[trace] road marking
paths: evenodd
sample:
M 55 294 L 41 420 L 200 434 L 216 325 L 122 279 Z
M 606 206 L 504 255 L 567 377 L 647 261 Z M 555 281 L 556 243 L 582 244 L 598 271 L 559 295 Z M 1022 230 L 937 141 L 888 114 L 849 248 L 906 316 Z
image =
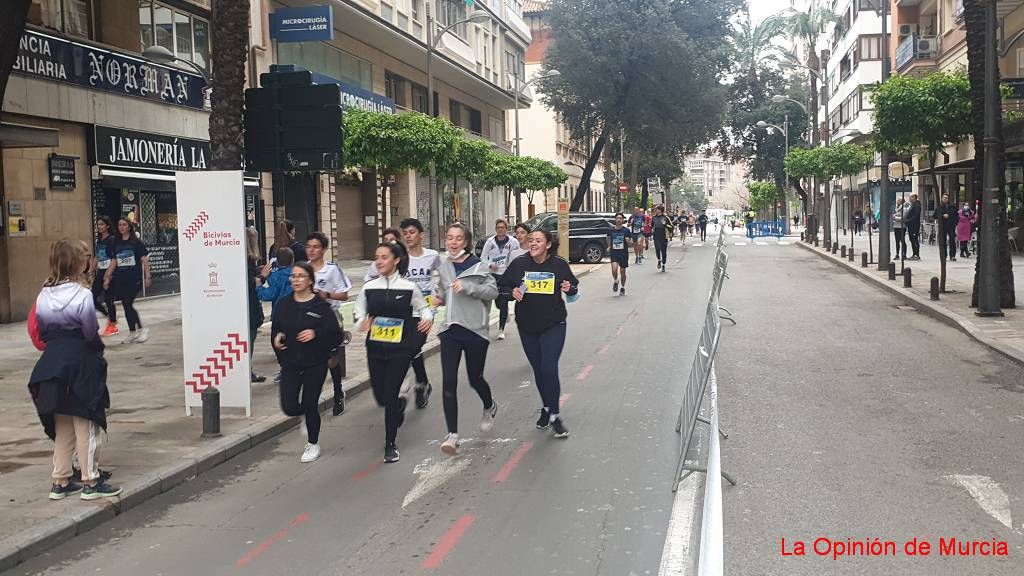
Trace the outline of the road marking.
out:
M 365 478 L 375 472 L 382 464 L 382 460 L 378 459 L 373 462 L 366 468 L 359 472 L 355 473 L 352 477 L 352 479 L 357 481 Z
M 581 381 L 586 379 L 594 368 L 594 367 L 591 363 L 583 368 L 576 378 L 577 381 Z
M 418 499 L 445 483 L 468 467 L 472 460 L 468 458 L 461 457 L 447 458 L 434 462 L 432 458 L 427 458 L 415 466 L 413 473 L 418 477 L 416 483 L 405 496 L 402 505 L 403 509 Z
M 778 243 L 778 245 L 785 246 L 790 245 L 793 243 L 786 241 L 781 241 L 781 239 Z
M 766 246 L 770 244 L 767 242 L 761 241 L 757 241 L 756 240 L 755 245 L 762 246 Z
M 1012 530 L 1013 526 L 1008 496 L 998 484 L 989 477 L 980 475 L 949 475 L 946 479 L 965 489 L 982 509 L 996 520 Z
M 560 396 L 559 401 L 559 408 L 564 407 L 564 406 L 569 399 L 573 396 L 569 393 L 565 393 Z
M 617 329 L 615 335 L 616 337 L 621 336 L 624 330 L 624 325 L 620 325 Z
M 692 246 L 697 247 L 703 247 L 704 245 L 704 243 L 696 243 Z
M 491 482 L 496 484 L 505 482 L 509 478 L 511 474 L 520 463 L 524 456 L 533 446 L 533 442 L 524 442 L 494 476 L 492 477 Z
M 475 522 L 476 518 L 475 514 L 466 514 L 459 518 L 440 539 L 431 553 L 421 562 L 420 567 L 424 569 L 435 569 L 439 567 L 445 558 L 455 547 L 468 528 Z
M 245 567 L 268 550 L 274 544 L 282 540 L 288 535 L 290 531 L 306 522 L 310 518 L 310 513 L 302 513 L 290 521 L 287 527 L 282 529 L 262 542 L 236 561 L 236 567 Z
M 745 246 L 748 244 L 745 242 L 735 242 L 734 245 L 737 246 Z
M 690 550 L 691 532 L 693 521 L 693 513 L 696 503 L 696 480 L 692 480 L 683 482 L 675 495 L 665 541 L 662 558 L 658 574 L 660 576 L 684 576 L 690 563 Z
M 602 355 L 606 354 L 609 348 L 609 344 L 605 344 L 598 352 L 598 355 Z

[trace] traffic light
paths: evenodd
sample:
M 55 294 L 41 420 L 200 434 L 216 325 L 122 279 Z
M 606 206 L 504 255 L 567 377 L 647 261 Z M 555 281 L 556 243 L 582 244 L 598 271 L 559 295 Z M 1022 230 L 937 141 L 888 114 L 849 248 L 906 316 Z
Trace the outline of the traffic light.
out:
M 246 169 L 256 171 L 330 171 L 342 169 L 344 136 L 340 86 L 336 84 L 313 84 L 311 71 L 297 70 L 292 66 L 272 66 L 271 72 L 260 75 L 262 87 L 245 90 L 244 134 Z

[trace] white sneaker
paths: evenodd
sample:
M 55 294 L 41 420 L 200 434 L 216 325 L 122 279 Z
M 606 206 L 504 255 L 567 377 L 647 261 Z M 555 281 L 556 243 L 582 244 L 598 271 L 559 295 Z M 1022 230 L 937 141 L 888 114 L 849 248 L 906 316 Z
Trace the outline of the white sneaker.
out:
M 122 344 L 126 344 L 135 343 L 138 338 L 138 332 L 134 331 L 130 331 L 128 336 L 122 340 Z
M 441 445 L 441 450 L 445 455 L 453 456 L 457 454 L 459 444 L 458 435 L 454 433 L 449 433 Z
M 488 432 L 493 428 L 498 406 L 496 402 L 492 400 L 492 407 L 489 409 L 484 409 L 480 427 L 481 432 Z
M 318 459 L 321 453 L 321 447 L 317 444 L 306 443 L 301 459 L 302 464 L 312 462 Z
M 499 331 L 497 335 L 497 340 L 504 340 L 505 338 L 505 334 L 504 330 L 499 330 Z
M 147 341 L 149 336 L 148 328 L 140 328 L 134 341 L 136 343 L 143 343 Z

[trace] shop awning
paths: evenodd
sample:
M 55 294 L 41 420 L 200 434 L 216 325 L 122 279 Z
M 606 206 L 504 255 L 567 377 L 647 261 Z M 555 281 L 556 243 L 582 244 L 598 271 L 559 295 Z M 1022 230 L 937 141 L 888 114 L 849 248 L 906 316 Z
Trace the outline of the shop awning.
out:
M 933 174 L 937 175 L 960 174 L 973 172 L 974 159 L 966 159 L 938 166 L 920 169 L 909 175 L 916 176 L 929 175 Z
M 59 129 L 4 122 L 0 122 L 0 148 L 59 147 Z
M 100 167 L 99 174 L 105 185 L 114 188 L 124 188 L 144 190 L 173 192 L 176 188 L 176 178 L 173 173 L 165 172 L 151 172 Z M 260 189 L 260 182 L 258 177 L 245 176 L 244 181 L 244 187 Z

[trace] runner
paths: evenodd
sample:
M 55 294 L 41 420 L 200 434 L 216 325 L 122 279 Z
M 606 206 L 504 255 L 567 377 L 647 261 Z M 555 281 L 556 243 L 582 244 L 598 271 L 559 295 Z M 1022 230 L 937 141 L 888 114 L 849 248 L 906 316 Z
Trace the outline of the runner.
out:
M 666 272 L 667 254 L 667 250 L 669 239 L 673 234 L 671 218 L 664 214 L 664 209 L 661 205 L 654 207 L 654 216 L 652 216 L 652 226 L 657 265 L 662 272 Z
M 290 279 L 293 294 L 280 300 L 272 320 L 272 343 L 281 367 L 280 400 L 283 412 L 290 416 L 304 416 L 307 441 L 300 460 L 305 463 L 314 461 L 320 457 L 319 435 L 321 427 L 319 399 L 334 350 L 341 345 L 343 335 L 331 305 L 318 296 L 314 288 L 316 274 L 309 263 L 298 262 L 293 264 Z
M 407 279 L 409 258 L 404 246 L 399 243 L 382 243 L 377 247 L 375 261 L 381 276 L 364 285 L 357 299 L 355 315 L 361 331 L 368 331 L 366 341 L 367 363 L 376 402 L 385 409 L 385 445 L 384 462 L 389 463 L 398 462 L 400 455 L 397 446 L 397 431 L 404 421 L 406 399 L 399 394 L 412 358 L 420 346 L 417 334 L 428 334 L 432 326 L 432 312 L 417 285 Z M 414 322 L 417 315 L 421 320 Z
M 708 222 L 709 220 L 706 211 L 701 211 L 700 215 L 697 219 L 697 226 L 701 241 L 702 242 L 706 242 Z
M 136 235 L 133 224 L 125 217 L 118 219 L 118 236 L 115 240 L 114 247 L 117 262 L 113 274 L 111 284 L 117 299 L 121 301 L 129 329 L 129 336 L 121 343 L 145 343 L 148 339 L 148 329 L 142 327 L 141 320 L 134 306 L 135 299 L 143 285 L 148 289 L 151 285 L 151 274 L 147 248 Z
M 401 242 L 402 234 L 398 229 L 392 228 L 383 230 L 381 243 L 397 242 Z M 375 261 L 372 260 L 364 277 L 364 283 L 376 278 L 380 276 L 376 268 Z
M 517 223 L 514 230 L 514 234 L 519 247 L 511 252 L 509 256 L 509 262 L 510 262 L 523 255 L 529 252 L 528 248 L 530 229 L 523 223 Z M 502 291 L 501 285 L 499 281 L 499 291 Z M 510 292 L 507 296 L 511 297 Z
M 502 219 L 497 219 L 495 225 L 495 235 L 487 239 L 482 248 L 480 258 L 488 267 L 491 272 L 497 276 L 503 274 L 511 260 L 511 253 L 520 247 L 517 239 L 508 236 L 508 223 Z M 496 340 L 505 340 L 504 330 L 508 319 L 508 311 L 509 295 L 504 295 L 499 293 L 494 301 L 499 311 L 499 328 Z
M 632 237 L 635 256 L 634 264 L 642 264 L 644 247 L 644 238 L 642 231 L 644 226 L 645 218 L 642 213 L 640 207 L 636 206 L 628 222 Z
M 110 218 L 101 215 L 96 221 L 97 235 L 91 269 L 93 274 L 92 287 L 93 300 L 95 308 L 109 318 L 106 328 L 101 332 L 101 336 L 113 336 L 119 334 L 119 329 L 117 325 L 115 297 L 111 285 L 114 270 L 116 266 L 115 251 L 115 238 L 112 233 L 113 227 Z
M 439 255 L 437 251 L 422 246 L 424 228 L 418 219 L 408 218 L 399 223 L 409 257 L 408 278 L 418 287 L 429 307 L 436 307 L 433 296 L 434 292 L 434 273 L 439 267 Z M 429 334 L 417 332 L 413 335 L 418 339 L 411 363 L 416 380 L 415 393 L 415 404 L 419 410 L 427 407 L 432 390 L 421 351 Z M 414 317 L 419 317 L 418 310 L 414 312 Z
M 99 449 L 107 427 L 106 412 L 111 402 L 106 383 L 107 365 L 103 358 L 104 345 L 100 337 L 93 300 L 87 287 L 85 273 L 90 265 L 89 250 L 83 241 L 63 239 L 55 243 L 50 250 L 50 274 L 32 308 L 28 324 L 31 341 L 44 352 L 35 365 L 28 384 L 32 399 L 46 434 L 54 443 L 52 481 L 48 499 L 59 500 L 80 492 L 82 501 L 118 496 L 122 490 L 108 484 L 98 465 Z M 76 452 L 82 469 L 80 474 L 85 486 L 74 481 L 73 459 Z
M 479 258 L 466 251 L 473 245 L 471 233 L 462 224 L 451 224 L 446 231 L 446 253 L 442 259 L 439 271 L 438 297 L 446 306 L 446 318 L 439 332 L 443 381 L 443 404 L 448 434 L 440 447 L 443 453 L 454 456 L 458 450 L 458 402 L 457 398 L 458 370 L 464 353 L 466 360 L 466 369 L 470 384 L 480 397 L 483 407 L 483 415 L 480 426 L 482 432 L 491 431 L 498 407 L 492 396 L 490 387 L 483 377 L 488 349 L 491 302 L 498 294 L 496 279 L 488 270 L 487 260 Z M 510 239 L 506 236 L 506 247 Z
M 696 219 L 693 211 L 690 211 L 687 220 L 687 226 L 688 234 L 692 236 L 695 234 Z
M 652 237 L 653 233 L 652 226 L 652 218 L 645 208 L 643 212 L 644 223 L 642 229 L 644 239 L 643 254 L 641 258 L 641 264 L 646 257 L 646 251 L 652 246 Z
M 529 236 L 529 257 L 521 257 L 512 262 L 502 277 L 502 284 L 515 287 L 511 292 L 516 301 L 516 321 L 524 351 L 530 362 L 542 401 L 537 427 L 544 428 L 550 425 L 556 438 L 568 437 L 569 432 L 560 416 L 559 398 L 561 394 L 558 366 L 559 359 L 565 343 L 567 315 L 562 293 L 567 294 L 572 301 L 577 297 L 579 283 L 565 260 L 557 256 L 557 244 L 549 231 L 536 229 Z
M 314 293 L 329 303 L 339 321 L 342 331 L 344 331 L 344 321 L 340 313 L 341 301 L 348 301 L 348 293 L 353 285 L 338 264 L 324 261 L 325 250 L 329 247 L 329 240 L 323 232 L 314 231 L 307 236 L 305 252 L 315 273 Z M 345 375 L 345 343 L 343 339 L 334 352 L 329 364 L 334 396 L 332 414 L 337 416 L 345 412 L 345 397 L 342 388 L 342 380 Z
M 616 214 L 614 227 L 609 231 L 608 244 L 611 266 L 611 272 L 613 279 L 613 295 L 617 293 L 621 296 L 626 295 L 626 271 L 628 267 L 629 249 L 633 242 L 629 229 L 624 226 L 625 218 L 622 212 Z

